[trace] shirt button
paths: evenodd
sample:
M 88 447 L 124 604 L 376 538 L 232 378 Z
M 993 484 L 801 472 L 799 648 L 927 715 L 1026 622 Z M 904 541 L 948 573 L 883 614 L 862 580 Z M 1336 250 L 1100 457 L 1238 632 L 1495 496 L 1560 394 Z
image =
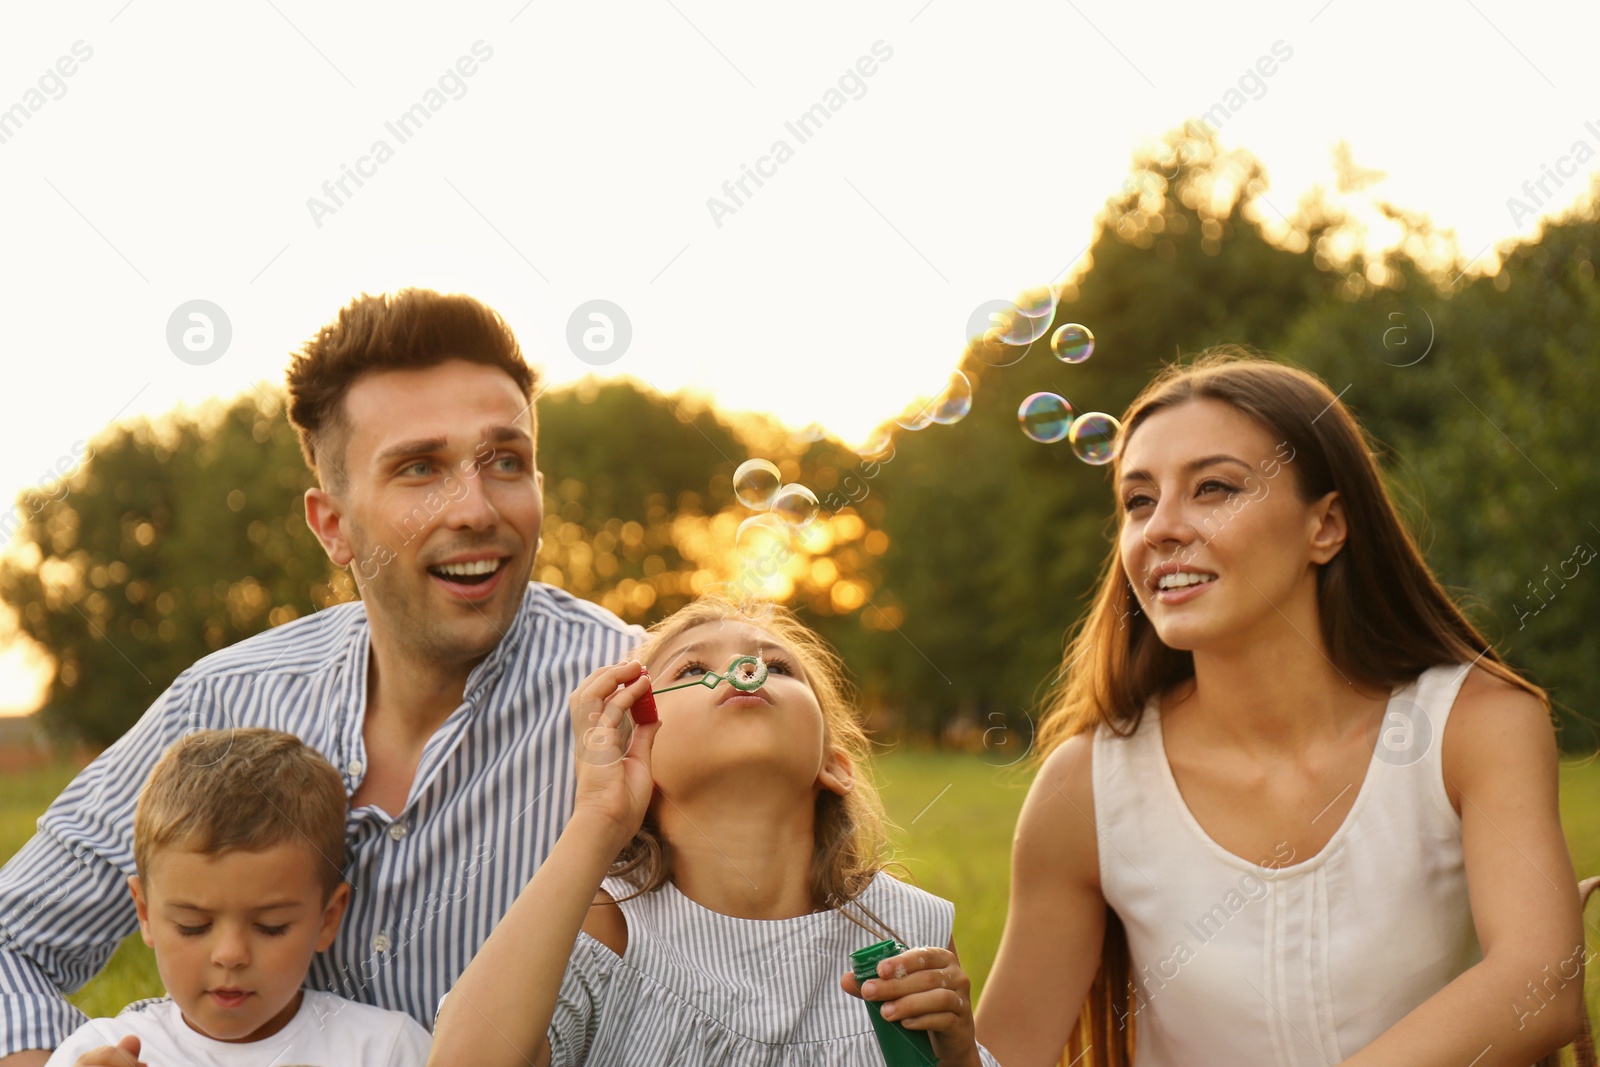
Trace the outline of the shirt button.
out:
M 390 824 L 387 831 L 388 835 L 392 840 L 397 842 L 404 838 L 408 832 L 408 826 L 403 822 L 396 821 Z
M 385 934 L 379 932 L 372 940 L 371 944 L 373 951 L 380 954 L 388 951 L 392 946 L 390 938 Z
M 353 777 L 360 776 L 364 769 L 364 763 L 360 760 L 353 760 L 348 763 L 346 770 L 348 774 Z

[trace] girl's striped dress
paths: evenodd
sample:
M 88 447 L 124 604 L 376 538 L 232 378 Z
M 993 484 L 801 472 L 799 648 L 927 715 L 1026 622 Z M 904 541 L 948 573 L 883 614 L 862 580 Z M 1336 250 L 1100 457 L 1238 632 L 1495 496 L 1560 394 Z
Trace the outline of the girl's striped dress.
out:
M 909 946 L 946 946 L 951 939 L 954 905 L 880 872 L 858 900 L 889 928 L 883 931 L 856 908 L 850 910 L 868 929 L 832 909 L 786 920 L 752 920 L 723 915 L 696 904 L 671 884 L 620 905 L 628 927 L 627 949 L 621 958 L 587 934 L 579 934 L 564 978 L 549 1033 L 553 1065 L 719 1065 L 743 1067 L 884 1067 L 865 1003 L 841 990 L 838 978 L 850 969 L 850 952 L 891 936 Z M 608 877 L 603 886 L 618 901 L 636 891 L 627 881 Z M 983 1051 L 985 1065 L 996 1062 Z

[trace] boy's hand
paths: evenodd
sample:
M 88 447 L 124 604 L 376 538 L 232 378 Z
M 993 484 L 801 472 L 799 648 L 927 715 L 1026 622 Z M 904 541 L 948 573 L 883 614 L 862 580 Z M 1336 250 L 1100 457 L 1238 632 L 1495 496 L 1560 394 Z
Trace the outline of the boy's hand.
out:
M 148 1067 L 147 1063 L 137 1058 L 141 1048 L 140 1039 L 132 1034 L 123 1038 L 114 1046 L 104 1046 L 83 1054 L 75 1063 L 75 1067 Z
M 878 962 L 877 977 L 859 986 L 851 972 L 841 976 L 841 986 L 847 993 L 880 1003 L 883 1018 L 903 1024 L 909 1030 L 929 1031 L 941 1067 L 979 1064 L 969 980 L 960 965 L 952 944 L 950 948 L 918 947 Z
M 577 780 L 574 812 L 600 816 L 616 826 L 623 844 L 640 827 L 653 795 L 654 785 L 650 768 L 650 751 L 659 723 L 634 726 L 628 708 L 650 689 L 650 679 L 638 661 L 629 661 L 592 672 L 572 695 L 569 702 L 576 739 L 575 762 Z

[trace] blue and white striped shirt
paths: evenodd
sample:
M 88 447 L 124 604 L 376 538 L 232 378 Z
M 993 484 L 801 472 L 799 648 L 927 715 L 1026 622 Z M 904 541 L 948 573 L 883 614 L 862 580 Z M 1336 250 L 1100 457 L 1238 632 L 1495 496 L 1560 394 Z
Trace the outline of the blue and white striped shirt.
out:
M 468 677 L 462 704 L 439 727 L 423 751 L 404 810 L 391 816 L 370 804 L 350 812 L 347 825 L 352 901 L 335 942 L 313 961 L 307 985 L 408 1014 L 430 1028 L 436 1006 L 541 863 L 570 815 L 573 795 L 572 736 L 566 698 L 594 668 L 623 658 L 644 635 L 602 609 L 552 587 L 533 582 L 508 633 Z M 367 769 L 363 735 L 370 633 L 363 603 L 333 607 L 219 651 L 184 672 L 131 730 L 79 774 L 39 820 L 37 835 L 0 871 L 0 1055 L 31 1048 L 54 1048 L 86 1019 L 60 996 L 87 983 L 138 923 L 125 880 L 135 872 L 132 835 L 136 798 L 155 761 L 171 743 L 193 729 L 258 726 L 295 733 L 338 768 L 353 795 Z

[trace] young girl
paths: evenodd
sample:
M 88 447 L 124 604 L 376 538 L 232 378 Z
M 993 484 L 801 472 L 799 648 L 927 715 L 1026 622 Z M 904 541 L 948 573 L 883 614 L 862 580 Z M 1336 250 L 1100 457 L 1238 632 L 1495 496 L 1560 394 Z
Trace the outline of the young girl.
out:
M 1360 427 L 1334 394 L 1310 374 L 1264 360 L 1224 352 L 1168 369 L 1131 404 L 1113 470 L 1121 527 L 1094 604 L 1067 651 L 1065 680 L 1039 731 L 1046 757 L 1018 822 L 1009 920 L 978 1019 L 978 1033 L 1008 1067 L 1053 1064 L 1092 1045 L 1082 1064 L 1125 1064 L 1135 1042 L 1139 1067 L 1203 1063 L 1295 1065 L 1526 1065 L 1574 1038 L 1582 1009 L 1583 925 L 1557 809 L 1557 754 L 1546 696 L 1507 667 L 1440 588 L 1395 513 Z
M 881 1067 L 884 1061 L 860 995 L 879 1002 L 886 1017 L 931 1034 L 938 1064 L 993 1063 L 974 1042 L 969 986 L 950 939 L 954 907 L 881 871 L 882 809 L 863 768 L 868 743 L 847 702 L 841 663 L 820 639 L 781 608 L 757 625 L 726 600 L 701 599 L 656 626 L 638 659 L 592 673 L 570 700 L 577 754 L 575 812 L 550 855 L 457 982 L 439 1011 L 430 1064 L 695 1064 Z M 657 694 L 659 722 L 633 727 L 630 710 L 650 691 L 727 673 L 731 662 L 757 656 L 768 676 L 753 692 L 722 682 Z M 862 990 L 847 975 L 850 952 L 890 937 L 916 948 L 883 961 Z

